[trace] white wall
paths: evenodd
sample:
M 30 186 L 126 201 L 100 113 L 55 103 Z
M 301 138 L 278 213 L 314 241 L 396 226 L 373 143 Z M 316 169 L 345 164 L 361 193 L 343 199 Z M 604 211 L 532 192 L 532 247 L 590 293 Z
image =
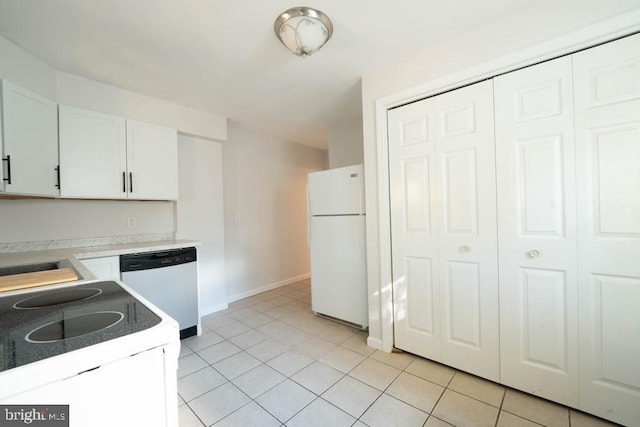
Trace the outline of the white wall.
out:
M 441 83 L 451 85 L 457 79 L 464 81 L 470 69 L 482 69 L 485 74 L 491 75 L 493 71 L 498 72 L 529 59 L 542 58 L 548 52 L 568 48 L 583 36 L 567 34 L 575 30 L 580 34 L 591 33 L 591 29 L 577 30 L 638 6 L 637 1 L 625 0 L 614 2 L 597 0 L 554 2 L 554 10 L 541 10 L 533 4 L 520 10 L 520 19 L 506 19 L 488 23 L 483 27 L 473 29 L 448 40 L 444 40 L 428 49 L 382 68 L 365 74 L 362 79 L 363 105 L 363 130 L 366 185 L 368 281 L 369 291 L 369 344 L 381 348 L 384 334 L 386 338 L 385 350 L 390 350 L 393 338 L 390 326 L 382 323 L 382 317 L 391 315 L 391 305 L 381 303 L 390 292 L 390 281 L 383 280 L 380 266 L 391 261 L 384 257 L 389 254 L 388 236 L 381 236 L 379 232 L 380 221 L 388 221 L 388 213 L 380 210 L 378 193 L 386 189 L 378 180 L 385 177 L 385 171 L 378 169 L 377 139 L 386 137 L 376 133 L 385 127 L 377 127 L 375 112 L 376 101 L 386 97 L 409 98 L 421 93 L 425 87 L 433 88 Z M 613 34 L 635 25 L 638 21 L 637 17 L 614 22 L 604 22 L 597 27 Z
M 50 99 L 55 100 L 57 95 L 56 90 L 56 74 L 55 70 L 39 59 L 29 54 L 6 39 L 0 36 L 0 65 L 0 78 L 5 79 Z
M 200 312 L 204 315 L 226 308 L 224 227 L 222 149 L 221 143 L 180 135 L 178 148 L 179 164 L 179 184 L 180 198 L 176 208 L 176 238 L 197 239 L 203 244 L 198 248 L 199 260 Z
M 192 109 L 58 71 L 13 44 L 0 36 L 0 77 L 58 102 L 73 106 L 177 128 L 182 132 L 222 140 L 226 139 L 226 118 Z M 148 234 L 173 233 L 176 227 L 173 202 L 100 201 L 94 200 L 20 200 L 0 199 L 0 243 L 74 239 Z M 136 228 L 127 227 L 127 217 L 136 217 Z M 197 235 L 187 237 L 198 239 Z
M 57 70 L 0 36 L 0 77 L 61 104 L 101 112 L 175 128 L 184 133 L 219 140 L 226 140 L 226 118 L 221 116 L 183 106 L 98 82 Z
M 63 72 L 56 72 L 57 103 L 66 105 L 156 124 L 177 129 L 186 134 L 218 140 L 225 140 L 227 135 L 226 118 L 221 116 L 190 108 L 115 87 Z
M 364 159 L 363 142 L 363 133 L 361 116 L 356 119 L 335 125 L 329 128 L 328 133 L 328 146 L 329 168 L 336 168 L 363 163 Z
M 326 151 L 261 136 L 229 126 L 228 141 L 223 144 L 224 174 L 224 194 L 227 297 L 231 301 L 307 277 L 310 270 L 307 240 L 306 192 L 306 177 L 309 172 L 326 169 Z
M 124 201 L 29 199 L 18 200 L 0 199 L 0 243 L 26 242 L 137 235 L 141 234 L 174 233 L 174 203 L 159 201 L 148 202 L 134 201 Z M 136 228 L 129 228 L 126 220 L 130 217 L 136 217 Z

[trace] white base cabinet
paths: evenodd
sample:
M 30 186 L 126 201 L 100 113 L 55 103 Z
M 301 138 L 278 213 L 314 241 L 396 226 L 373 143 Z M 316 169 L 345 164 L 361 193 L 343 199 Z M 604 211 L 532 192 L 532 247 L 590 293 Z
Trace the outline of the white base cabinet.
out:
M 163 426 L 172 427 L 177 425 L 177 402 L 173 386 L 167 386 L 176 380 L 168 375 L 175 376 L 175 372 L 165 368 L 166 358 L 164 348 L 160 347 L 115 361 L 58 381 L 29 390 L 2 400 L 2 404 L 19 404 L 23 405 L 56 404 L 69 405 L 69 426 L 74 427 L 92 426 L 97 427 L 110 427 L 119 425 L 136 426 Z
M 57 103 L 5 81 L 1 81 L 1 119 L 0 146 L 2 150 L 2 166 L 0 166 L 0 191 L 13 194 L 40 196 L 59 196 Z
M 97 279 L 104 280 L 120 280 L 120 260 L 119 256 L 110 256 L 108 257 L 103 257 L 82 259 L 81 262 Z
M 584 51 L 502 75 L 486 81 L 388 111 L 389 166 L 395 346 L 411 352 L 625 425 L 640 425 L 640 185 L 640 33 Z

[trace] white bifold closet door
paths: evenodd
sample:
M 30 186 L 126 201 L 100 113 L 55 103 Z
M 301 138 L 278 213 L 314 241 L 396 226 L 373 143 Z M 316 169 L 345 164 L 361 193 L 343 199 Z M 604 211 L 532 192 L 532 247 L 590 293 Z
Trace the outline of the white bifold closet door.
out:
M 580 406 L 586 410 L 627 425 L 640 425 L 640 34 L 587 50 L 574 55 L 574 83 L 576 114 L 578 209 L 580 324 Z
M 498 296 L 495 179 L 492 82 L 486 81 L 391 110 L 388 114 L 393 266 L 394 325 L 396 347 L 495 380 L 499 378 Z
M 500 295 L 501 383 L 572 406 L 578 405 L 578 341 L 577 252 L 575 195 L 575 148 L 573 128 L 572 68 L 569 56 L 495 77 L 496 139 Z

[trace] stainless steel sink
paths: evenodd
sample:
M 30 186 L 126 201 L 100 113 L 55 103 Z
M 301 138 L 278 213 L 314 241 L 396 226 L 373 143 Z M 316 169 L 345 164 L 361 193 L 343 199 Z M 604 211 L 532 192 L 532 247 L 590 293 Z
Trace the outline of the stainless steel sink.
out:
M 61 260 L 57 261 L 38 263 L 34 264 L 0 267 L 0 276 L 6 276 L 18 274 L 55 270 L 63 268 L 71 268 L 75 270 L 71 264 L 68 260 Z
M 6 276 L 10 275 L 28 273 L 44 271 L 53 270 L 61 268 L 60 266 L 60 262 L 49 262 L 36 264 L 14 266 L 2 267 L 0 269 L 0 276 Z

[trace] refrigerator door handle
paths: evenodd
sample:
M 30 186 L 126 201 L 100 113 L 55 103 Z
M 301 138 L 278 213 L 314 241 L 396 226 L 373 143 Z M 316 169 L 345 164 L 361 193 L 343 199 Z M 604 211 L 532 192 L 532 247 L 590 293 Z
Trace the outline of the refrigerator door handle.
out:
M 307 242 L 308 248 L 310 248 L 311 232 L 311 218 L 310 203 L 309 182 L 307 178 L 306 190 L 307 202 Z
M 356 176 L 358 176 L 358 187 L 359 209 L 359 214 L 361 215 L 365 214 L 365 205 L 364 188 L 364 184 L 363 173 L 360 177 L 358 173 Z

